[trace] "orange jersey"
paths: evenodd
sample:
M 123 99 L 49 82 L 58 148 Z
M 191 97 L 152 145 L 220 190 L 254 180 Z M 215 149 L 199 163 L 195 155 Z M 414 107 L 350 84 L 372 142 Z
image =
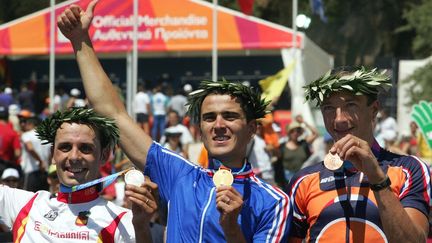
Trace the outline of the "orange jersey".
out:
M 334 171 L 327 170 L 322 163 L 317 164 L 299 171 L 290 182 L 288 193 L 293 203 L 293 221 L 291 226 L 290 237 L 305 238 L 309 242 L 387 242 L 381 222 L 375 197 L 369 186 L 368 179 L 353 167 L 350 162 L 346 161 L 341 169 Z M 400 200 L 402 206 L 416 209 L 428 216 L 431 199 L 431 187 L 429 170 L 426 164 L 414 157 L 397 155 L 380 148 L 376 143 L 372 148 L 382 169 L 386 172 L 391 180 L 391 190 Z

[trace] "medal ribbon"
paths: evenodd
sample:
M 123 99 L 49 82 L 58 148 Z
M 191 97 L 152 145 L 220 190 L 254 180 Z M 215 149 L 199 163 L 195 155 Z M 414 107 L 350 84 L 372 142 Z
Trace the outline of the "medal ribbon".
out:
M 93 186 L 100 183 L 102 184 L 102 186 L 101 190 L 102 190 L 114 182 L 118 177 L 123 175 L 128 171 L 132 168 L 130 168 L 119 172 L 105 177 L 99 178 L 89 182 L 82 184 L 70 187 L 60 184 L 60 192 L 64 193 L 68 193 L 82 190 Z
M 232 171 L 230 172 L 234 175 L 237 175 L 245 171 L 245 170 L 247 166 L 247 164 L 246 159 L 243 164 L 243 165 L 239 171 L 233 172 L 231 168 L 224 166 L 222 162 L 218 160 L 214 159 L 213 160 L 213 168 L 217 168 L 217 166 L 219 170 L 222 169 Z

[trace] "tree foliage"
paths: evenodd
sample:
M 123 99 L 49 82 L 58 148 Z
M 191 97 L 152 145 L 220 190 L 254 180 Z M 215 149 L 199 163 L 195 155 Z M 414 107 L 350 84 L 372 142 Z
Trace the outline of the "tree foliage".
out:
M 322 22 L 318 15 L 313 15 L 310 6 L 310 1 L 298 1 L 298 14 L 302 13 L 312 17 L 312 22 L 310 28 L 306 30 L 302 29 L 309 37 L 326 51 L 334 56 L 336 65 L 358 65 L 373 66 L 379 58 L 412 58 L 411 43 L 415 33 L 414 30 L 406 29 L 408 31 L 395 31 L 400 27 L 406 25 L 406 20 L 403 14 L 411 5 L 419 4 L 420 0 L 400 0 L 396 1 L 392 0 L 372 1 L 358 1 L 322 0 L 325 8 L 325 13 L 328 19 L 327 23 Z M 256 16 L 288 27 L 292 27 L 292 1 L 282 0 L 255 0 L 255 7 L 254 16 Z M 223 0 L 221 4 L 222 5 L 238 9 L 236 4 L 237 0 Z
M 432 99 L 432 87 L 431 83 L 432 79 L 432 64 L 430 61 L 428 64 L 414 71 L 414 73 L 407 78 L 407 79 L 403 81 L 407 83 L 411 86 L 409 88 L 410 100 L 408 105 L 412 105 L 417 103 L 422 100 L 431 101 Z
M 408 24 L 398 29 L 401 31 L 414 30 L 416 34 L 412 46 L 412 51 L 417 58 L 424 58 L 432 55 L 432 0 L 423 0 L 421 4 L 416 5 L 412 5 L 404 12 L 404 16 L 407 20 Z M 410 105 L 417 103 L 421 100 L 432 101 L 432 86 L 430 85 L 432 81 L 432 62 L 430 62 L 423 67 L 418 69 L 410 76 L 406 80 L 410 85 L 409 91 L 410 95 Z
M 42 9 L 46 8 L 50 6 L 50 0 L 0 0 L 0 24 L 8 22 L 18 18 L 35 12 Z M 54 2 L 59 3 L 67 0 L 57 0 Z
M 432 0 L 423 0 L 421 4 L 417 5 L 412 5 L 404 12 L 404 16 L 407 20 L 408 24 L 399 29 L 401 31 L 414 30 L 416 34 L 413 42 L 412 49 L 413 52 L 416 57 L 422 58 L 430 56 L 432 53 Z

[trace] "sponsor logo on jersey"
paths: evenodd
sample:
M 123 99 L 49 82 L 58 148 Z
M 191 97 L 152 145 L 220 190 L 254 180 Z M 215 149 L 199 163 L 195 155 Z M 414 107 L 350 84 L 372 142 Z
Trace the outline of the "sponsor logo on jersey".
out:
M 45 218 L 51 221 L 54 221 L 58 215 L 58 212 L 53 210 L 51 210 L 43 216 L 45 217 Z
M 89 216 L 90 215 L 90 211 L 82 211 L 81 213 L 80 211 L 75 221 L 75 224 L 78 226 L 83 226 L 87 225 Z
M 320 184 L 322 184 L 332 182 L 336 180 L 342 180 L 346 179 L 346 176 L 330 176 L 323 178 L 320 180 Z
M 88 240 L 90 240 L 90 235 L 89 231 L 83 231 L 65 232 L 57 231 L 52 229 L 38 221 L 35 221 L 35 223 L 34 230 L 50 236 L 55 238 L 64 239 Z

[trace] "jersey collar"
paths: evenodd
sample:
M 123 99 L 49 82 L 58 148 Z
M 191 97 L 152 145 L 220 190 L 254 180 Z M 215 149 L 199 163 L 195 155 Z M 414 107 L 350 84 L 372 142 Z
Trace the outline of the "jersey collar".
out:
M 216 159 L 213 159 L 209 158 L 209 170 L 208 168 L 207 173 L 211 178 L 217 170 L 222 169 L 227 169 L 231 171 L 235 180 L 248 178 L 253 176 L 254 175 L 251 164 L 245 160 L 244 165 L 240 168 L 229 168 L 225 166 L 224 166 L 222 162 Z
M 99 197 L 99 191 L 96 186 L 93 186 L 88 188 L 81 190 L 78 191 L 65 193 L 66 192 L 58 192 L 57 199 L 59 201 L 65 203 L 71 204 L 84 203 L 92 201 Z

